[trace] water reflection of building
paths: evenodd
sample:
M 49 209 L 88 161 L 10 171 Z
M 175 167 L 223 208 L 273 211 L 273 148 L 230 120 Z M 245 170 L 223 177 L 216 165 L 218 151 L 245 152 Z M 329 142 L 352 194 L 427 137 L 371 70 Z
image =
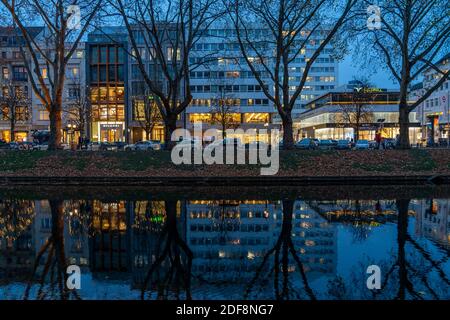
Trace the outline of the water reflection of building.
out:
M 318 213 L 328 221 L 331 222 L 354 224 L 361 226 L 366 225 L 370 227 L 375 227 L 388 222 L 395 222 L 397 219 L 395 201 L 381 200 L 335 200 L 331 201 L 308 201 L 308 206 Z
M 188 220 L 187 229 L 188 244 L 194 252 L 193 272 L 209 280 L 220 281 L 238 281 L 254 277 L 256 271 L 261 264 L 265 254 L 274 247 L 280 235 L 282 229 L 283 213 L 282 203 L 278 201 L 189 201 L 187 205 Z M 336 228 L 302 202 L 295 202 L 292 224 L 292 240 L 303 264 L 304 270 L 314 276 L 336 272 L 336 243 L 337 233 Z M 297 268 L 293 260 L 290 260 L 289 272 L 295 272 Z M 266 269 L 270 268 L 270 264 L 265 264 Z
M 337 228 L 309 206 L 303 201 L 296 201 L 294 206 L 293 227 L 293 242 L 297 251 L 300 252 L 300 258 L 303 262 L 304 266 L 304 270 L 312 276 L 322 276 L 327 274 L 331 275 L 336 273 L 337 259 Z
M 32 227 L 32 223 L 34 215 L 34 205 L 33 201 L 23 200 L 0 200 L 0 282 L 5 281 L 12 278 L 16 280 L 28 279 L 32 272 L 34 251 L 33 244 L 34 240 Z
M 413 200 L 411 203 L 411 208 L 416 212 L 416 235 L 425 237 L 435 241 L 447 249 L 450 249 L 450 221 L 449 217 L 450 213 L 450 199 L 428 199 L 424 200 Z
M 130 220 L 131 224 L 131 251 L 132 285 L 135 288 L 142 288 L 147 273 L 156 259 L 157 254 L 159 253 L 158 249 L 161 235 L 166 219 L 166 210 L 164 201 L 136 201 L 131 204 L 130 210 L 131 216 Z
M 88 229 L 88 222 L 82 220 L 88 218 L 80 214 L 86 210 L 87 203 L 83 201 L 69 201 L 63 203 L 64 225 L 64 250 L 66 259 L 68 264 L 74 264 L 86 269 L 89 263 Z M 36 215 L 33 224 L 33 230 L 35 237 L 34 245 L 36 253 L 40 251 L 52 234 L 52 214 L 49 201 L 45 200 L 35 200 Z M 45 264 L 46 257 L 48 252 L 45 252 L 40 264 Z
M 127 203 L 124 201 L 106 203 L 98 201 L 93 201 L 92 214 L 92 234 L 90 240 L 90 262 L 91 270 L 94 276 L 99 276 L 106 271 L 109 277 L 115 277 L 122 278 L 123 274 L 130 271 L 129 260 L 129 237 L 127 216 Z
M 279 207 L 278 203 L 266 201 L 224 201 L 188 201 L 186 205 L 187 218 L 187 226 L 186 237 L 189 246 L 194 253 L 194 259 L 192 269 L 194 273 L 207 280 L 220 281 L 237 281 L 254 276 L 254 272 L 260 264 L 264 255 L 274 244 L 274 234 L 275 222 L 273 218 L 274 213 Z

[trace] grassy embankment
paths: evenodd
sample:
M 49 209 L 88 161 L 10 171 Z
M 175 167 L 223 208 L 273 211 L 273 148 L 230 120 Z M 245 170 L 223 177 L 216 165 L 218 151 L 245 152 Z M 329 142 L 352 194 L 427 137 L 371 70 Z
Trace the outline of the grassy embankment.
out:
M 84 152 L 10 151 L 0 153 L 0 176 L 150 176 L 241 176 L 256 176 L 260 174 L 260 166 L 252 165 L 185 165 L 177 166 L 172 163 L 170 153 L 166 151 L 150 152 Z M 355 176 L 378 175 L 382 176 L 403 175 L 432 175 L 437 174 L 450 175 L 450 150 L 442 149 L 413 149 L 406 150 L 330 151 L 281 151 L 279 176 Z

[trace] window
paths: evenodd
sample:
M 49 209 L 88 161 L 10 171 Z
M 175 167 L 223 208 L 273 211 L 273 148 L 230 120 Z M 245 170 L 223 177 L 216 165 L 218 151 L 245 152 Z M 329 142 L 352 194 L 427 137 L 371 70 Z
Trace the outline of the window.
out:
M 3 79 L 9 79 L 9 68 L 7 67 L 3 67 L 2 70 Z
M 79 68 L 77 67 L 73 67 L 70 69 L 70 73 L 73 77 L 78 78 L 79 74 Z
M 27 114 L 27 107 L 20 106 L 15 108 L 15 116 L 17 121 L 26 121 L 28 117 Z
M 13 68 L 13 80 L 18 81 L 27 81 L 28 79 L 27 71 L 26 71 L 25 67 L 15 66 Z
M 41 74 L 43 79 L 47 79 L 48 77 L 48 73 L 47 68 L 42 68 L 41 70 Z
M 270 121 L 270 117 L 268 113 L 248 113 L 244 114 L 244 122 L 247 123 L 269 123 Z
M 78 88 L 69 88 L 68 95 L 69 98 L 71 99 L 75 99 L 79 97 L 80 97 L 80 89 Z
M 98 47 L 92 47 L 90 50 L 90 56 L 91 64 L 97 64 L 99 62 L 98 55 Z
M 39 110 L 39 112 L 38 117 L 39 121 L 49 121 L 49 114 L 47 110 Z
M 168 61 L 172 61 L 172 59 L 174 56 L 174 52 L 173 48 L 169 47 L 167 51 L 168 56 L 167 59 Z M 177 49 L 175 60 L 176 58 L 176 62 L 177 61 L 181 60 L 181 53 L 180 49 Z

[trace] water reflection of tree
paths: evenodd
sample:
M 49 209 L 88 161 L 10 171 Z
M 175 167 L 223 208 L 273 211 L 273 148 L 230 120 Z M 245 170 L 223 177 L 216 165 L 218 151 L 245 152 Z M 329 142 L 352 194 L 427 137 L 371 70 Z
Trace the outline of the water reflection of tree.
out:
M 325 215 L 327 219 L 336 219 L 340 222 L 348 223 L 350 226 L 349 230 L 352 235 L 354 242 L 360 243 L 369 238 L 374 226 L 387 222 L 391 213 L 395 212 L 395 202 L 386 200 L 380 201 L 352 199 L 347 199 L 343 200 L 340 200 L 320 202 L 314 201 L 306 201 L 309 207 L 321 215 Z M 325 204 L 325 208 L 320 206 Z
M 289 274 L 291 270 L 289 265 L 290 257 L 294 260 L 301 278 L 306 294 L 310 299 L 315 300 L 316 296 L 309 285 L 303 264 L 296 251 L 292 238 L 294 200 L 283 200 L 283 215 L 281 231 L 275 244 L 264 256 L 261 264 L 256 271 L 255 275 L 249 284 L 245 293 L 245 298 L 247 298 L 255 288 L 258 282 L 263 285 L 269 281 L 266 279 L 273 275 L 273 283 L 276 300 L 288 300 L 295 294 L 298 299 L 298 293 L 293 288 L 292 283 L 289 278 Z M 274 260 L 273 266 L 267 275 L 263 275 L 266 269 L 266 265 L 271 257 L 272 255 Z
M 141 298 L 144 299 L 148 288 L 157 290 L 157 299 L 166 299 L 172 291 L 178 299 L 180 296 L 180 289 L 185 291 L 185 299 L 191 300 L 191 273 L 193 253 L 181 236 L 178 226 L 177 205 L 177 201 L 171 200 L 165 201 L 166 219 L 157 243 L 155 254 L 155 259 L 151 265 L 145 278 L 141 293 Z
M 39 282 L 36 299 L 43 300 L 47 298 L 52 298 L 54 299 L 58 297 L 64 301 L 71 298 L 80 299 L 78 293 L 74 290 L 69 290 L 66 285 L 68 277 L 66 272 L 67 268 L 67 264 L 64 247 L 64 205 L 62 200 L 49 200 L 51 212 L 51 223 L 52 227 L 50 236 L 40 249 L 37 254 L 34 265 L 33 274 L 26 288 L 24 296 L 26 300 L 30 298 L 30 293 L 35 281 Z M 41 269 L 41 260 L 45 261 Z
M 448 294 L 450 287 L 449 279 L 442 268 L 442 264 L 448 260 L 448 258 L 437 260 L 422 246 L 408 234 L 409 207 L 410 199 L 397 199 L 396 204 L 398 213 L 397 218 L 397 245 L 390 261 L 366 261 L 360 264 L 353 273 L 352 279 L 348 285 L 341 286 L 339 291 L 334 283 L 330 282 L 332 289 L 328 291 L 335 297 L 341 296 L 348 286 L 353 288 L 353 296 L 358 299 L 364 298 L 405 300 L 410 298 L 422 300 L 427 292 L 434 299 L 449 298 L 444 295 Z M 369 276 L 365 273 L 366 267 L 372 264 L 380 265 L 382 272 L 382 282 L 380 290 L 371 291 L 366 288 L 366 277 Z M 437 277 L 433 279 L 433 273 Z
M 28 200 L 0 200 L 0 239 L 12 242 L 19 238 L 21 234 L 25 232 L 33 222 L 35 212 L 34 209 L 34 201 Z

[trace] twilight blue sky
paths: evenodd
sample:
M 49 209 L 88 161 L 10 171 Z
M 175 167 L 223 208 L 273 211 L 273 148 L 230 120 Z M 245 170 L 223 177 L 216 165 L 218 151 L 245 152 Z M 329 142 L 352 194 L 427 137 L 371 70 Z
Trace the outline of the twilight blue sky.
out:
M 377 70 L 375 74 L 373 71 L 374 70 L 362 69 L 353 62 L 353 55 L 349 54 L 339 65 L 339 85 L 345 84 L 352 80 L 356 76 L 362 76 L 360 75 L 368 76 L 370 81 L 376 86 L 380 88 L 393 89 L 399 88 L 397 87 L 399 86 L 390 79 L 390 74 L 386 70 L 382 69 Z M 370 72 L 372 74 L 369 76 Z

